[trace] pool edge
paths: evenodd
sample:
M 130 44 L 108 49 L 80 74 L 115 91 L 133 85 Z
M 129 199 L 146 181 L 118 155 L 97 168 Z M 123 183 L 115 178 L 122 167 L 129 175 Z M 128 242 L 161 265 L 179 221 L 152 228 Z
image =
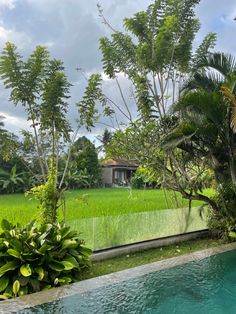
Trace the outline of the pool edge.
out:
M 65 297 L 72 296 L 78 293 L 80 294 L 92 290 L 134 278 L 137 278 L 146 274 L 173 267 L 188 263 L 194 261 L 203 259 L 207 257 L 222 253 L 236 249 L 236 242 L 222 245 L 216 247 L 194 252 L 192 253 L 170 258 L 155 262 L 150 263 L 132 268 L 109 274 L 85 280 L 69 285 L 35 293 L 14 299 L 0 302 L 0 313 L 16 313 L 19 311 L 32 307 L 57 300 Z

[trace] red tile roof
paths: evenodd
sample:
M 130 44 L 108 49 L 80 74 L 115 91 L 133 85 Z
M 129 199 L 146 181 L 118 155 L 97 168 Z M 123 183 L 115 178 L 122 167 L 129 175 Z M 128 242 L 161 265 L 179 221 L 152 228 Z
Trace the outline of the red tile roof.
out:
M 131 161 L 130 161 L 123 159 L 111 159 L 104 161 L 102 164 L 103 167 L 133 167 L 137 168 L 138 166 L 137 164 Z

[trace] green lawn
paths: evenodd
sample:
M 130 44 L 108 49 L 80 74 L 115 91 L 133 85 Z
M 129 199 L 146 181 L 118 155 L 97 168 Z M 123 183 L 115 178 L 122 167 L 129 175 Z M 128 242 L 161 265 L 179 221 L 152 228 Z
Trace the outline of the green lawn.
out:
M 183 242 L 176 244 L 148 250 L 136 253 L 129 254 L 114 258 L 105 260 L 98 262 L 93 262 L 91 268 L 81 274 L 81 280 L 87 279 L 123 270 L 129 268 L 140 266 L 145 264 L 159 261 L 165 259 L 191 253 L 196 251 L 211 248 L 223 244 L 222 240 L 215 240 L 207 238 L 205 239 L 200 239 Z
M 87 218 L 125 214 L 135 212 L 151 211 L 176 207 L 173 198 L 173 192 L 168 192 L 168 198 L 169 206 L 166 204 L 163 192 L 162 190 L 142 190 L 116 189 L 109 188 L 105 189 L 96 189 L 84 190 L 66 191 L 67 220 L 76 220 L 82 218 Z M 13 222 L 19 221 L 23 224 L 34 218 L 38 217 L 37 204 L 35 200 L 26 197 L 22 194 L 16 194 L 12 195 L 0 195 L 0 217 L 8 219 Z M 183 200 L 178 194 L 179 205 L 187 206 L 187 201 Z M 213 192 L 210 190 L 206 190 L 207 195 L 208 194 Z M 195 202 L 194 205 L 198 206 L 201 202 Z

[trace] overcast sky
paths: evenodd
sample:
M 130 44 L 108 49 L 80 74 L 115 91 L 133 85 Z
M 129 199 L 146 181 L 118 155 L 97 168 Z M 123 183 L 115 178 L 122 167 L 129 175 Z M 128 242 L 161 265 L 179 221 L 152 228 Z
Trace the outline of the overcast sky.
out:
M 98 41 L 101 36 L 109 35 L 109 30 L 100 21 L 96 5 L 99 0 L 0 0 L 0 49 L 1 51 L 6 41 L 12 41 L 17 45 L 22 53 L 26 56 L 33 50 L 36 45 L 40 44 L 47 45 L 53 57 L 61 59 L 65 62 L 66 71 L 70 81 L 73 85 L 71 93 L 71 104 L 81 99 L 82 94 L 85 84 L 83 77 L 76 70 L 77 67 L 83 68 L 85 72 L 89 73 L 102 71 L 101 64 L 101 56 L 98 47 Z M 218 36 L 216 49 L 220 51 L 229 52 L 234 54 L 236 50 L 235 34 L 236 30 L 236 21 L 233 20 L 236 15 L 236 0 L 202 0 L 200 4 L 197 8 L 197 15 L 200 19 L 202 27 L 196 39 L 196 44 L 201 42 L 202 38 L 209 32 L 216 32 Z M 146 9 L 152 1 L 148 0 L 100 0 L 105 15 L 116 29 L 122 29 L 122 21 L 124 17 L 132 16 L 135 12 Z M 29 128 L 25 119 L 25 114 L 21 107 L 14 107 L 8 100 L 8 91 L 4 90 L 0 83 L 0 113 L 6 117 L 5 122 L 6 127 L 12 131 L 17 132 L 22 128 Z M 112 85 L 107 84 L 107 90 L 113 97 L 118 97 Z M 94 134 L 102 132 L 102 127 L 98 126 L 93 132 Z M 75 111 L 71 110 L 70 115 L 71 120 L 75 117 Z

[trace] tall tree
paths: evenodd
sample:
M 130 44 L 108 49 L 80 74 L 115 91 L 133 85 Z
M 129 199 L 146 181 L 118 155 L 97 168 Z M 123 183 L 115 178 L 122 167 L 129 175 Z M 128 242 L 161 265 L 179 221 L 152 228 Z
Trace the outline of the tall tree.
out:
M 100 183 L 101 177 L 101 171 L 98 159 L 98 155 L 95 147 L 93 143 L 88 139 L 84 136 L 78 139 L 74 144 L 72 148 L 71 155 L 71 164 L 74 173 L 79 174 L 83 173 L 86 169 L 87 180 L 83 183 L 78 182 L 80 186 L 87 186 L 92 187 L 96 186 Z
M 112 133 L 113 132 L 109 131 L 106 127 L 102 135 L 101 136 L 97 136 L 97 138 L 101 143 L 102 145 L 98 147 L 98 150 L 102 152 L 106 155 L 107 153 L 108 147 L 110 142 L 111 142 L 112 137 Z
M 51 137 L 52 147 L 51 157 L 55 160 L 55 148 L 61 136 L 68 140 L 70 128 L 65 116 L 68 105 L 66 101 L 68 97 L 69 87 L 70 86 L 64 73 L 63 65 L 61 61 L 50 59 L 49 52 L 45 47 L 37 46 L 26 62 L 18 52 L 15 45 L 8 42 L 3 50 L 0 59 L 0 76 L 4 83 L 5 87 L 11 90 L 10 95 L 10 101 L 17 105 L 21 104 L 24 108 L 32 127 L 34 140 L 36 148 L 37 156 L 41 170 L 43 181 L 46 182 L 47 172 L 49 168 L 48 162 L 45 158 L 40 141 L 40 132 L 50 131 L 47 136 Z
M 149 165 L 153 170 L 161 174 L 161 180 L 162 186 L 180 192 L 191 201 L 193 199 L 201 199 L 211 203 L 212 201 L 201 193 L 202 184 L 200 178 L 207 165 L 201 163 L 200 167 L 192 167 L 190 151 L 184 157 L 181 151 L 176 151 L 176 155 L 169 152 L 163 153 L 162 137 L 171 132 L 176 125 L 176 117 L 172 117 L 169 111 L 170 107 L 178 99 L 180 87 L 189 76 L 193 67 L 200 62 L 203 55 L 207 55 L 215 43 L 216 35 L 212 33 L 208 34 L 194 53 L 191 49 L 195 35 L 200 26 L 199 21 L 195 17 L 195 7 L 200 0 L 157 0 L 144 11 L 138 12 L 131 18 L 124 18 L 124 32 L 114 30 L 104 16 L 100 6 L 99 11 L 104 23 L 112 30 L 111 38 L 105 37 L 101 38 L 100 43 L 104 73 L 115 82 L 120 93 L 122 106 L 118 105 L 109 97 L 102 92 L 102 85 L 101 78 L 97 75 L 92 75 L 88 81 L 88 85 L 85 96 L 79 105 L 82 109 L 81 120 L 91 128 L 96 118 L 96 101 L 100 102 L 105 101 L 116 113 L 123 114 L 122 124 L 117 118 L 118 114 L 113 115 L 113 125 L 116 125 L 116 133 L 113 137 L 113 154 L 122 157 L 135 158 L 145 166 Z M 130 80 L 133 97 L 137 110 L 137 116 L 132 118 L 131 109 L 119 82 L 119 74 L 123 75 Z M 94 119 L 91 119 L 91 112 L 95 113 Z M 188 167 L 184 167 L 188 161 Z M 192 168 L 191 175 L 188 173 Z
M 168 135 L 164 137 L 164 145 L 173 151 L 177 148 L 184 152 L 191 151 L 192 156 L 208 165 L 208 168 L 213 170 L 219 194 L 217 199 L 219 212 L 231 219 L 230 226 L 234 226 L 236 219 L 236 213 L 235 209 L 236 199 L 236 171 L 235 164 L 236 160 L 235 156 L 236 138 L 235 132 L 236 128 L 236 121 L 235 117 L 236 107 L 236 62 L 233 56 L 220 53 L 213 53 L 200 59 L 192 75 L 184 87 L 182 95 L 178 103 L 173 106 L 173 112 L 179 116 L 180 118 L 176 126 Z
M 70 155 L 70 148 L 77 136 L 78 128 L 71 137 L 72 130 L 67 118 L 69 91 L 70 85 L 65 74 L 63 63 L 59 60 L 51 59 L 47 48 L 38 45 L 27 60 L 23 60 L 15 45 L 7 42 L 0 57 L 0 76 L 6 88 L 10 90 L 10 101 L 15 105 L 20 105 L 24 108 L 26 115 L 31 127 L 31 132 L 23 131 L 23 144 L 21 150 L 21 155 L 27 162 L 31 157 L 31 165 L 35 164 L 36 159 L 40 170 L 36 172 L 41 174 L 41 176 L 35 176 L 42 185 L 32 190 L 40 202 L 46 217 L 48 217 L 48 221 L 56 221 L 59 200 L 63 191 L 63 183 L 68 168 Z M 65 154 L 64 147 L 69 147 L 68 158 L 59 183 L 58 180 L 58 168 L 60 155 Z
M 18 142 L 16 136 L 13 134 L 7 131 L 4 127 L 4 122 L 3 122 L 5 118 L 4 116 L 0 116 L 0 158 L 1 158 L 6 161 L 9 160 L 16 150 L 18 146 Z

